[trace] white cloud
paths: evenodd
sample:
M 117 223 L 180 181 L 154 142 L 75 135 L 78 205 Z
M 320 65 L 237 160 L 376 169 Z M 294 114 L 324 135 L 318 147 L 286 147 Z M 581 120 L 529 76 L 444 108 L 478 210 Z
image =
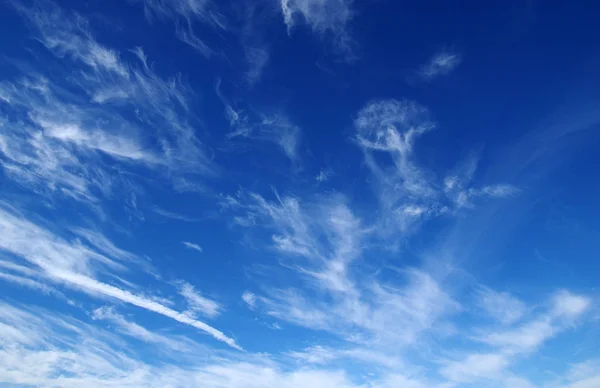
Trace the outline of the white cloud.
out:
M 156 17 L 173 21 L 175 24 L 176 37 L 182 41 L 195 49 L 202 55 L 207 58 L 214 54 L 214 50 L 200 38 L 194 27 L 195 22 L 200 22 L 204 25 L 218 31 L 227 29 L 226 21 L 222 14 L 216 9 L 217 2 L 209 0 L 189 0 L 185 1 L 171 0 L 144 0 L 144 9 L 146 17 L 150 20 Z
M 444 50 L 435 54 L 427 63 L 423 65 L 419 71 L 419 75 L 426 80 L 431 80 L 440 76 L 446 75 L 453 71 L 462 61 L 461 55 L 455 52 Z
M 256 304 L 256 301 L 257 299 L 255 294 L 251 292 L 247 291 L 245 291 L 242 295 L 242 300 L 247 304 L 250 309 L 254 309 Z
M 547 304 L 528 306 L 510 294 L 481 287 L 477 306 L 469 305 L 452 275 L 463 269 L 443 267 L 443 258 L 423 265 L 418 245 L 406 250 L 394 249 L 430 218 L 470 211 L 484 199 L 512 197 L 519 191 L 514 185 L 476 182 L 477 158 L 472 158 L 455 171 L 431 171 L 421 162 L 419 139 L 435 127 L 426 108 L 407 100 L 372 101 L 355 115 L 353 139 L 363 153 L 378 204 L 372 207 L 330 190 L 319 193 L 309 191 L 316 184 L 310 175 L 301 195 L 264 195 L 239 189 L 237 194 L 217 197 L 223 212 L 232 212 L 231 223 L 241 225 L 256 249 L 266 248 L 265 260 L 246 269 L 250 276 L 261 277 L 256 293 L 245 291 L 240 296 L 252 311 L 252 317 L 227 317 L 223 305 L 183 280 L 175 284 L 179 295 L 164 295 L 162 276 L 143 254 L 154 246 L 124 242 L 139 249 L 135 254 L 116 245 L 105 234 L 111 226 L 131 239 L 135 230 L 109 218 L 91 218 L 73 198 L 101 208 L 107 198 L 139 210 L 146 174 L 171 180 L 176 191 L 210 190 L 193 179 L 218 171 L 207 148 L 196 138 L 198 119 L 192 91 L 178 78 L 161 78 L 140 47 L 123 53 L 98 43 L 83 18 L 44 3 L 23 11 L 38 41 L 62 62 L 53 77 L 33 75 L 0 83 L 0 105 L 8 114 L 1 119 L 0 162 L 5 173 L 32 194 L 60 193 L 70 201 L 68 209 L 48 201 L 36 217 L 34 201 L 19 204 L 28 213 L 0 204 L 0 280 L 65 300 L 70 304 L 52 311 L 0 303 L 0 385 L 71 386 L 197 386 L 237 388 L 266 387 L 418 388 L 491 387 L 534 387 L 528 381 L 512 374 L 510 368 L 560 334 L 578 326 L 593 302 L 587 297 L 564 290 L 556 293 Z M 227 101 L 217 86 L 231 129 L 227 141 L 257 140 L 274 144 L 296 164 L 300 155 L 301 130 L 283 114 L 257 112 L 236 102 Z M 343 47 L 353 13 L 350 0 L 281 0 L 288 28 L 303 22 L 317 34 L 331 37 Z M 228 28 L 211 0 L 146 0 L 147 13 L 175 20 L 178 37 L 209 56 L 212 52 L 196 32 L 199 21 L 222 30 Z M 267 334 L 257 331 L 251 352 L 242 352 L 234 337 L 196 318 L 203 314 L 233 328 L 256 321 Z M 590 387 L 598 382 L 597 363 L 579 364 L 555 386 Z M 256 82 L 268 60 L 268 50 L 259 45 L 245 46 L 249 83 Z M 461 312 L 482 312 L 497 320 L 489 325 L 471 327 Z M 204 345 L 176 332 L 196 328 L 213 347 Z M 266 354 L 261 338 L 266 335 L 287 348 Z M 80 311 L 88 301 L 116 304 L 95 309 L 87 318 Z M 156 207 L 152 211 L 164 217 L 187 221 L 194 219 Z M 62 293 L 76 290 L 90 296 L 75 304 Z M 201 252 L 199 244 L 183 241 L 185 247 Z M 275 332 L 282 320 L 290 323 L 284 331 Z M 289 332 L 302 342 L 285 341 Z M 327 179 L 326 171 L 320 171 L 318 182 Z M 130 195 L 121 202 L 121 191 Z
M 113 308 L 105 306 L 94 310 L 91 317 L 96 320 L 102 320 L 111 323 L 118 332 L 145 342 L 156 344 L 158 349 L 166 347 L 169 350 L 180 352 L 188 352 L 192 351 L 193 347 L 198 347 L 199 345 L 180 339 L 160 334 L 150 331 L 137 323 L 126 320 L 123 316 L 115 312 Z
M 42 78 L 38 76 L 26 78 L 20 82 L 24 87 L 19 87 L 19 82 L 6 83 L 0 87 L 1 93 L 10 96 L 11 107 L 41 128 L 46 139 L 36 134 L 35 127 L 21 126 L 20 130 L 32 137 L 36 137 L 48 148 L 48 141 L 54 139 L 84 149 L 100 151 L 117 158 L 128 159 L 133 162 L 168 166 L 169 170 L 209 174 L 215 171 L 205 146 L 196 138 L 193 125 L 199 121 L 189 109 L 188 101 L 193 94 L 178 78 L 165 79 L 160 77 L 148 66 L 147 57 L 139 47 L 131 51 L 139 61 L 128 62 L 115 51 L 98 43 L 89 29 L 87 21 L 80 15 L 63 11 L 51 2 L 43 2 L 32 8 L 16 5 L 24 19 L 28 22 L 36 36 L 55 57 L 71 60 L 77 71 L 57 80 Z M 67 146 L 60 150 L 64 159 L 84 156 L 73 152 Z M 142 141 L 142 133 L 157 140 L 151 145 Z M 124 110 L 129 112 L 134 119 L 125 119 Z M 17 126 L 19 122 L 11 122 L 10 126 Z M 61 93 L 66 89 L 73 93 Z
M 73 286 L 93 295 L 99 295 L 108 296 L 167 317 L 179 322 L 196 328 L 207 333 L 216 339 L 223 342 L 236 349 L 242 349 L 232 338 L 227 337 L 224 333 L 210 326 L 205 323 L 189 317 L 188 315 L 176 311 L 152 300 L 138 296 L 126 290 L 120 289 L 111 285 L 99 282 L 91 278 L 71 272 L 62 271 L 58 270 L 46 269 L 51 278 L 65 282 L 68 286 Z
M 216 93 L 225 107 L 225 114 L 232 130 L 226 137 L 229 141 L 248 139 L 270 142 L 276 144 L 287 157 L 293 162 L 298 162 L 298 149 L 301 139 L 301 130 L 298 126 L 294 124 L 282 113 L 266 114 L 249 109 L 245 110 L 235 108 L 227 99 L 221 89 L 222 85 L 221 79 L 218 79 L 215 86 Z
M 600 359 L 590 359 L 570 366 L 566 374 L 560 378 L 558 380 L 555 386 L 561 388 L 594 388 L 600 385 Z
M 403 232 L 414 232 L 426 220 L 454 212 L 462 208 L 474 208 L 475 199 L 482 197 L 493 197 L 498 198 L 509 197 L 517 193 L 519 189 L 507 184 L 487 185 L 482 188 L 470 187 L 477 165 L 477 159 L 469 158 L 460 168 L 440 181 L 436 178 L 439 174 L 419 164 L 416 145 L 418 139 L 436 127 L 427 109 L 414 101 L 389 99 L 371 101 L 358 111 L 354 121 L 355 141 L 363 152 L 366 165 L 373 177 L 373 189 L 379 201 L 382 213 L 380 233 L 399 228 Z
M 566 290 L 561 290 L 553 297 L 552 304 L 552 315 L 558 318 L 574 319 L 580 316 L 588 309 L 591 304 L 591 302 L 589 298 L 579 295 L 574 294 Z
M 152 211 L 161 216 L 172 219 L 181 221 L 190 222 L 194 222 L 199 221 L 195 218 L 185 215 L 169 211 L 159 207 L 153 207 Z
M 572 294 L 566 291 L 562 291 L 555 295 L 552 300 L 552 304 L 547 312 L 527 322 L 520 324 L 520 326 L 499 331 L 488 331 L 484 333 L 479 337 L 479 341 L 489 344 L 501 349 L 508 354 L 528 353 L 537 350 L 540 345 L 560 332 L 569 328 L 572 321 L 582 315 L 587 309 L 589 305 L 589 299 L 583 296 Z
M 510 353 L 529 352 L 535 350 L 545 341 L 555 335 L 558 330 L 549 319 L 543 317 L 527 323 L 513 330 L 488 333 L 480 340 L 491 345 L 499 347 Z
M 328 36 L 333 39 L 333 43 L 337 49 L 346 54 L 351 54 L 354 43 L 349 30 L 349 25 L 355 14 L 352 8 L 352 0 L 280 0 L 280 4 L 283 17 L 289 33 L 298 23 L 303 23 L 310 27 L 313 32 L 321 36 Z
M 214 351 L 216 357 L 198 357 L 187 362 L 163 359 L 160 352 L 154 354 L 155 361 L 147 364 L 140 355 L 126 345 L 121 338 L 85 322 L 66 317 L 60 314 L 39 309 L 29 310 L 0 303 L 0 361 L 0 383 L 12 385 L 61 386 L 120 386 L 137 387 L 160 386 L 183 387 L 192 385 L 216 388 L 260 388 L 274 386 L 285 388 L 295 388 L 309 386 L 317 388 L 335 387 L 346 388 L 360 388 L 342 371 L 307 368 L 288 370 L 264 357 L 247 355 L 241 361 L 230 354 Z M 96 318 L 106 320 L 116 325 L 118 332 L 153 343 L 159 347 L 176 346 L 172 338 L 156 334 L 125 320 L 113 311 L 102 308 L 93 313 Z
M 328 348 L 318 345 L 317 345 L 298 351 L 289 352 L 285 355 L 301 363 L 323 365 L 331 365 L 342 360 L 355 360 L 370 365 L 375 365 L 397 370 L 404 367 L 404 362 L 400 359 L 390 354 L 375 351 L 371 349 L 355 347 L 346 349 L 332 348 Z
M 473 339 L 493 347 L 494 351 L 489 353 L 471 352 L 464 354 L 462 358 L 450 361 L 443 361 L 444 366 L 439 371 L 441 375 L 453 381 L 460 382 L 468 382 L 489 380 L 496 381 L 505 381 L 509 376 L 507 369 L 518 361 L 518 357 L 523 357 L 535 352 L 547 341 L 571 327 L 571 321 L 584 313 L 587 308 L 588 298 L 564 291 L 555 295 L 547 312 L 540 314 L 536 317 L 515 327 L 499 329 L 495 328 L 483 330 Z M 576 306 L 571 313 L 567 313 L 569 321 L 564 323 L 565 316 L 556 313 L 556 305 L 569 300 Z M 501 296 L 503 304 L 514 305 L 514 301 L 506 299 L 506 295 Z M 520 385 L 527 387 L 531 385 L 518 379 Z M 495 299 L 499 295 L 493 295 Z
M 455 362 L 449 362 L 440 370 L 440 374 L 450 380 L 456 382 L 470 382 L 481 379 L 497 380 L 505 368 L 508 366 L 509 362 L 504 355 L 491 353 L 489 354 L 472 354 L 468 356 L 463 360 Z
M 423 107 L 411 101 L 384 100 L 371 102 L 362 108 L 358 113 L 354 123 L 356 130 L 356 141 L 364 151 L 367 165 L 380 184 L 380 199 L 386 207 L 396 207 L 399 200 L 418 200 L 435 196 L 435 191 L 424 172 L 417 166 L 412 157 L 415 140 L 422 135 L 434 128 L 434 124 L 428 118 L 428 111 Z M 392 165 L 380 165 L 372 154 L 382 152 L 389 154 L 392 159 Z
M 201 253 L 203 252 L 203 249 L 197 244 L 186 241 L 183 241 L 182 244 L 186 247 L 190 249 L 194 250 Z
M 32 279 L 23 276 L 12 274 L 0 272 L 0 279 L 17 285 L 39 291 L 45 294 L 53 295 L 66 300 L 64 294 L 54 288 L 42 283 Z
M 222 306 L 216 302 L 203 296 L 197 292 L 194 286 L 186 282 L 180 282 L 179 287 L 179 292 L 186 300 L 190 312 L 194 314 L 196 313 L 200 313 L 209 317 L 217 317 L 221 312 Z
M 273 230 L 273 248 L 293 259 L 293 266 L 310 285 L 309 289 L 319 290 L 316 294 L 295 288 L 284 289 L 278 288 L 269 290 L 265 296 L 253 296 L 253 305 L 267 314 L 305 327 L 329 331 L 344 338 L 359 334 L 364 341 L 381 346 L 403 346 L 414 343 L 423 331 L 429 330 L 436 321 L 460 309 L 458 304 L 442 290 L 439 284 L 427 273 L 414 269 L 385 274 L 390 283 L 363 278 L 352 270 L 354 261 L 361 258 L 363 240 L 369 228 L 349 210 L 341 196 L 326 197 L 314 204 L 302 204 L 298 199 L 278 196 L 276 202 L 270 202 L 256 194 L 242 195 L 236 202 L 255 223 Z M 397 281 L 404 286 L 393 287 Z M 330 303 L 321 302 L 331 299 Z
M 29 262 L 37 272 L 39 278 L 43 278 L 81 290 L 94 296 L 108 297 L 116 299 L 165 316 L 203 331 L 235 348 L 239 348 L 235 341 L 216 329 L 183 313 L 178 312 L 151 299 L 137 295 L 127 290 L 95 280 L 92 276 L 104 267 L 115 270 L 125 270 L 125 264 L 117 262 L 108 257 L 102 255 L 85 246 L 75 242 L 71 244 L 46 230 L 34 224 L 20 216 L 0 207 L 0 249 L 21 257 Z
M 515 323 L 525 315 L 527 311 L 526 305 L 520 300 L 505 292 L 497 292 L 488 288 L 483 288 L 478 291 L 478 296 L 481 307 L 492 317 L 498 320 L 503 324 L 507 325 Z
M 34 120 L 39 126 L 44 129 L 44 135 L 57 139 L 63 142 L 69 142 L 81 147 L 88 148 L 101 151 L 116 158 L 122 158 L 145 162 L 154 164 L 159 162 L 155 156 L 145 152 L 140 145 L 130 138 L 121 138 L 117 136 L 100 131 L 90 130 L 83 131 L 77 124 L 69 123 L 59 123 L 43 120 Z

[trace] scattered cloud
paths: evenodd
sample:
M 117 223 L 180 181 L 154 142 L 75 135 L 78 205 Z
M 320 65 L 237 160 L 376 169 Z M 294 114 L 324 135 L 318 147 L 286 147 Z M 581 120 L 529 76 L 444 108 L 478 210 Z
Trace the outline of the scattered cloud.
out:
M 270 56 L 268 49 L 264 47 L 245 47 L 245 56 L 248 67 L 246 74 L 246 79 L 249 85 L 252 86 L 258 82 L 262 76 L 263 73 L 269 62 Z
M 463 360 L 456 362 L 450 362 L 440 370 L 440 374 L 451 381 L 461 383 L 465 382 L 469 383 L 478 380 L 498 380 L 502 372 L 510 364 L 505 355 L 490 353 L 492 354 L 473 354 L 469 355 Z
M 222 306 L 216 302 L 205 297 L 198 293 L 193 285 L 182 281 L 179 285 L 179 292 L 185 299 L 188 305 L 189 312 L 193 314 L 200 313 L 209 317 L 217 317 L 221 312 Z
M 508 369 L 515 362 L 516 358 L 525 356 L 538 350 L 541 345 L 561 332 L 570 328 L 575 319 L 582 315 L 590 304 L 589 298 L 564 291 L 555 295 L 552 299 L 548 311 L 519 324 L 518 326 L 500 329 L 494 328 L 482 330 L 473 340 L 490 345 L 494 351 L 487 353 L 469 353 L 459 360 L 445 361 L 439 373 L 453 382 L 500 381 L 505 379 L 509 376 Z M 483 296 L 488 297 L 487 301 L 490 302 L 490 295 L 493 300 L 493 311 L 496 312 L 494 303 L 500 302 L 513 309 L 520 304 L 506 294 L 491 294 L 488 289 Z M 564 310 L 558 307 L 564 303 L 574 308 Z M 514 320 L 514 315 L 508 314 L 509 322 Z M 506 319 L 506 315 L 500 317 Z
M 60 385 L 145 387 L 154 385 L 171 386 L 201 385 L 218 388 L 241 388 L 275 386 L 289 388 L 300 386 L 358 388 L 344 372 L 315 369 L 305 369 L 289 371 L 267 359 L 249 356 L 242 360 L 236 359 L 232 354 L 223 353 L 218 357 L 197 357 L 191 362 L 178 362 L 168 361 L 148 363 L 133 349 L 125 346 L 121 337 L 85 322 L 40 309 L 28 310 L 21 307 L 8 305 L 3 302 L 0 306 L 0 332 L 3 340 L 0 346 L 0 382 L 12 385 Z M 175 347 L 177 351 L 191 351 L 181 347 L 175 338 L 153 333 L 138 325 L 130 323 L 112 310 L 102 308 L 94 311 L 92 317 L 110 322 L 115 325 L 119 333 L 163 346 Z
M 198 245 L 197 244 L 186 241 L 183 241 L 182 244 L 186 247 L 190 249 L 194 250 L 201 253 L 203 252 L 203 249 Z
M 329 179 L 329 175 L 326 171 L 322 170 L 318 174 L 315 179 L 319 182 L 324 182 L 328 180 Z
M 591 306 L 591 300 L 584 296 L 574 294 L 566 290 L 561 290 L 553 296 L 552 305 L 552 315 L 555 317 L 561 317 L 567 319 L 575 319 L 585 312 Z
M 446 75 L 453 71 L 457 67 L 459 66 L 462 61 L 462 56 L 454 51 L 442 50 L 434 55 L 427 63 L 423 65 L 419 71 L 420 77 L 425 80 L 430 81 L 441 76 Z
M 44 0 L 34 2 L 9 4 L 25 22 L 33 38 L 26 41 L 27 58 L 10 62 L 0 87 L 0 174 L 3 180 L 0 202 L 0 280 L 7 291 L 0 299 L 0 384 L 42 386 L 187 386 L 226 387 L 457 388 L 471 386 L 486 388 L 590 388 L 599 385 L 599 362 L 581 338 L 595 334 L 594 298 L 568 289 L 571 284 L 530 283 L 526 288 L 494 279 L 495 290 L 485 285 L 451 243 L 454 234 L 477 239 L 464 226 L 495 237 L 495 228 L 482 222 L 495 208 L 486 209 L 487 202 L 519 200 L 520 187 L 495 176 L 485 157 L 436 152 L 427 138 L 439 127 L 428 108 L 408 99 L 371 100 L 347 120 L 351 148 L 331 158 L 361 156 L 348 177 L 337 167 L 335 182 L 329 180 L 331 171 L 310 163 L 318 160 L 307 147 L 316 131 L 305 132 L 280 109 L 256 109 L 237 97 L 229 98 L 220 77 L 215 88 L 229 126 L 213 129 L 220 119 L 198 112 L 219 110 L 219 100 L 201 90 L 203 80 L 215 78 L 208 66 L 199 74 L 165 76 L 160 66 L 174 66 L 179 57 L 153 63 L 142 47 L 108 46 L 83 15 Z M 252 104 L 263 104 L 263 88 L 248 90 L 262 78 L 266 66 L 280 66 L 275 49 L 253 23 L 266 22 L 274 4 L 239 4 L 232 7 L 210 0 L 143 0 L 146 19 L 173 22 L 176 37 L 206 57 L 219 56 L 219 77 L 238 65 L 243 78 L 226 85 L 243 86 L 253 97 Z M 302 26 L 335 47 L 336 53 L 353 59 L 355 46 L 351 26 L 357 12 L 352 0 L 278 0 L 289 35 Z M 208 266 L 201 270 L 164 258 L 154 238 L 174 230 L 206 219 L 223 254 L 195 263 Z M 445 49 L 420 68 L 419 75 L 428 81 L 448 73 L 461 64 L 461 55 Z M 253 175 L 251 162 L 264 155 L 271 164 L 273 155 L 292 161 L 294 175 L 269 174 L 275 163 Z M 258 146 L 264 147 L 247 160 L 223 151 Z M 527 360 L 536 358 L 535 371 L 551 366 L 553 374 L 533 373 L 525 377 Z M 202 219 L 180 214 L 179 210 L 198 205 Z M 572 364 L 559 367 L 558 353 L 570 355 Z M 196 242 L 180 241 L 184 248 L 204 252 Z M 186 271 L 199 275 L 195 281 L 166 279 L 185 279 Z M 220 164 L 242 166 L 231 174 Z M 220 142 L 214 154 L 207 142 Z M 218 44 L 234 33 L 234 42 Z M 220 288 L 221 279 L 235 279 Z M 486 278 L 500 273 L 493 267 Z M 239 57 L 227 55 L 233 47 Z
M 283 113 L 266 114 L 249 109 L 238 109 L 230 103 L 221 90 L 222 79 L 218 79 L 215 88 L 217 94 L 225 107 L 225 115 L 232 130 L 225 137 L 230 141 L 254 140 L 270 142 L 276 144 L 285 155 L 294 163 L 298 162 L 298 150 L 301 139 L 301 130 L 298 126 L 294 124 Z
M 515 323 L 523 317 L 527 312 L 527 307 L 522 301 L 505 292 L 497 292 L 488 288 L 482 288 L 478 293 L 479 302 L 481 306 L 489 315 L 503 324 L 507 325 Z
M 119 271 L 125 270 L 127 263 L 118 262 L 93 250 L 89 247 L 76 242 L 69 242 L 5 208 L 0 208 L 0 249 L 26 260 L 39 278 L 80 290 L 93 296 L 112 298 L 170 318 L 181 323 L 192 326 L 209 334 L 235 348 L 240 348 L 235 341 L 216 329 L 204 323 L 172 309 L 144 296 L 137 295 L 130 291 L 96 280 L 93 276 L 100 272 L 105 272 L 109 269 Z
M 188 101 L 192 93 L 178 78 L 163 79 L 148 66 L 146 54 L 139 47 L 131 51 L 137 61 L 126 61 L 120 53 L 97 42 L 90 31 L 87 21 L 80 15 L 63 11 L 52 3 L 43 2 L 32 8 L 15 5 L 43 45 L 58 58 L 72 60 L 72 66 L 80 66 L 74 76 L 59 79 L 50 74 L 44 77 L 33 73 L 18 82 L 2 83 L 2 94 L 8 97 L 15 112 L 28 118 L 25 125 L 16 121 L 9 124 L 26 136 L 37 139 L 34 152 L 49 154 L 62 163 L 80 159 L 82 152 L 98 151 L 116 158 L 158 166 L 166 166 L 172 171 L 191 171 L 209 174 L 213 169 L 207 150 L 196 137 L 193 129 L 194 115 L 190 113 Z M 158 141 L 155 145 L 142 141 L 142 134 L 148 132 L 157 137 Z M 26 158 L 18 154 L 26 145 L 14 147 L 14 157 Z M 133 113 L 134 120 L 126 119 L 123 110 Z M 32 158 L 32 151 L 25 155 Z
M 483 197 L 503 198 L 513 196 L 520 191 L 512 185 L 487 185 L 480 188 L 470 186 L 478 163 L 475 159 L 469 159 L 457 173 L 449 175 L 441 182 L 436 177 L 436 173 L 419 164 L 416 148 L 418 139 L 435 129 L 436 125 L 427 109 L 412 100 L 373 100 L 359 110 L 354 120 L 355 134 L 354 140 L 363 152 L 365 163 L 373 178 L 374 190 L 384 215 L 381 220 L 384 226 L 379 229 L 386 230 L 399 227 L 404 232 L 415 231 L 424 221 L 457 211 L 462 208 L 474 208 L 475 199 Z
M 242 295 L 242 300 L 247 304 L 250 309 L 254 309 L 256 304 L 256 299 L 257 299 L 255 294 L 251 292 L 247 291 L 245 291 Z
M 301 289 L 289 288 L 272 289 L 264 296 L 253 296 L 252 305 L 270 315 L 308 328 L 329 331 L 346 339 L 358 335 L 365 341 L 373 345 L 385 346 L 392 343 L 398 346 L 414 343 L 421 333 L 439 319 L 459 310 L 459 305 L 441 289 L 440 285 L 428 274 L 413 268 L 385 274 L 388 279 L 396 279 L 405 286 L 398 288 L 373 278 L 362 279 L 351 270 L 356 260 L 361 259 L 363 238 L 369 230 L 348 208 L 341 197 L 325 198 L 322 202 L 304 205 L 294 198 L 277 198 L 276 202 L 269 202 L 257 194 L 249 194 L 247 198 L 242 195 L 240 207 L 247 213 L 242 218 L 255 220 L 253 225 L 261 225 L 274 231 L 271 248 L 293 259 L 293 266 L 318 292 L 313 294 Z M 332 302 L 326 304 L 318 301 L 331 298 Z
M 111 324 L 116 331 L 120 333 L 137 339 L 144 342 L 158 345 L 159 348 L 166 348 L 171 351 L 184 352 L 191 352 L 194 346 L 200 346 L 189 341 L 153 332 L 134 322 L 129 321 L 124 317 L 116 312 L 114 308 L 105 306 L 94 310 L 91 315 L 92 319 L 105 321 Z
M 183 221 L 188 222 L 194 222 L 199 221 L 195 218 L 185 215 L 169 211 L 159 207 L 155 207 L 151 210 L 153 211 L 157 214 L 163 217 L 175 220 Z
M 218 31 L 224 31 L 228 29 L 226 21 L 224 17 L 216 8 L 217 3 L 209 0 L 191 1 L 161 0 L 144 0 L 144 11 L 147 18 L 151 21 L 155 18 L 172 21 L 175 25 L 175 33 L 176 37 L 196 50 L 202 55 L 207 58 L 213 55 L 214 51 L 204 40 L 200 38 L 194 27 L 196 21 L 211 29 Z
M 351 35 L 349 25 L 355 15 L 352 5 L 353 0 L 280 0 L 281 11 L 288 30 L 288 34 L 292 33 L 293 28 L 300 24 L 305 24 L 316 34 L 320 36 L 332 39 L 335 48 L 346 55 L 352 56 L 355 43 Z

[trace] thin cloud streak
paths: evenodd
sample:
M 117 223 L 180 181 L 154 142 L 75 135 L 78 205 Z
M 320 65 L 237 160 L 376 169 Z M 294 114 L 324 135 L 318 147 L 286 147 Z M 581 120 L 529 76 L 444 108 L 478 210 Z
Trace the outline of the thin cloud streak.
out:
M 200 253 L 204 252 L 203 251 L 203 249 L 197 244 L 191 242 L 185 241 L 182 242 L 182 243 L 186 248 L 194 250 Z
M 155 301 L 135 294 L 129 291 L 98 281 L 90 276 L 94 273 L 93 266 L 98 265 L 117 270 L 125 268 L 123 263 L 119 263 L 84 246 L 75 244 L 70 244 L 57 236 L 23 218 L 4 209 L 0 208 L 0 248 L 24 259 L 31 263 L 40 278 L 44 278 L 79 289 L 93 296 L 107 296 L 165 316 L 205 332 L 234 348 L 242 350 L 234 341 L 218 330 L 185 314 L 178 312 Z

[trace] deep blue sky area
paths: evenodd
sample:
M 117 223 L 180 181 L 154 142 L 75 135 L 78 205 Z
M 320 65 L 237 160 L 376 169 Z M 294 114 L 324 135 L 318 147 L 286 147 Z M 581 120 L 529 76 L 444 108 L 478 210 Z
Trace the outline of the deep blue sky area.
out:
M 370 0 L 187 0 L 77 1 L 19 0 L 0 3 L 0 385 L 10 387 L 402 388 L 600 388 L 599 322 L 600 184 L 598 178 L 600 131 L 600 5 L 590 1 L 455 2 Z

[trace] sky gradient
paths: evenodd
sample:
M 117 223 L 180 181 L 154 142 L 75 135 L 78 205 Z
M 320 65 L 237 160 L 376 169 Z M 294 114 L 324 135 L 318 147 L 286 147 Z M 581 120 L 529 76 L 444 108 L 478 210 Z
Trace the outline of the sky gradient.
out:
M 600 154 L 600 5 L 587 1 L 452 2 L 319 0 L 184 0 L 8 1 L 0 4 L 0 385 L 10 387 L 405 388 L 600 388 L 600 206 Z

